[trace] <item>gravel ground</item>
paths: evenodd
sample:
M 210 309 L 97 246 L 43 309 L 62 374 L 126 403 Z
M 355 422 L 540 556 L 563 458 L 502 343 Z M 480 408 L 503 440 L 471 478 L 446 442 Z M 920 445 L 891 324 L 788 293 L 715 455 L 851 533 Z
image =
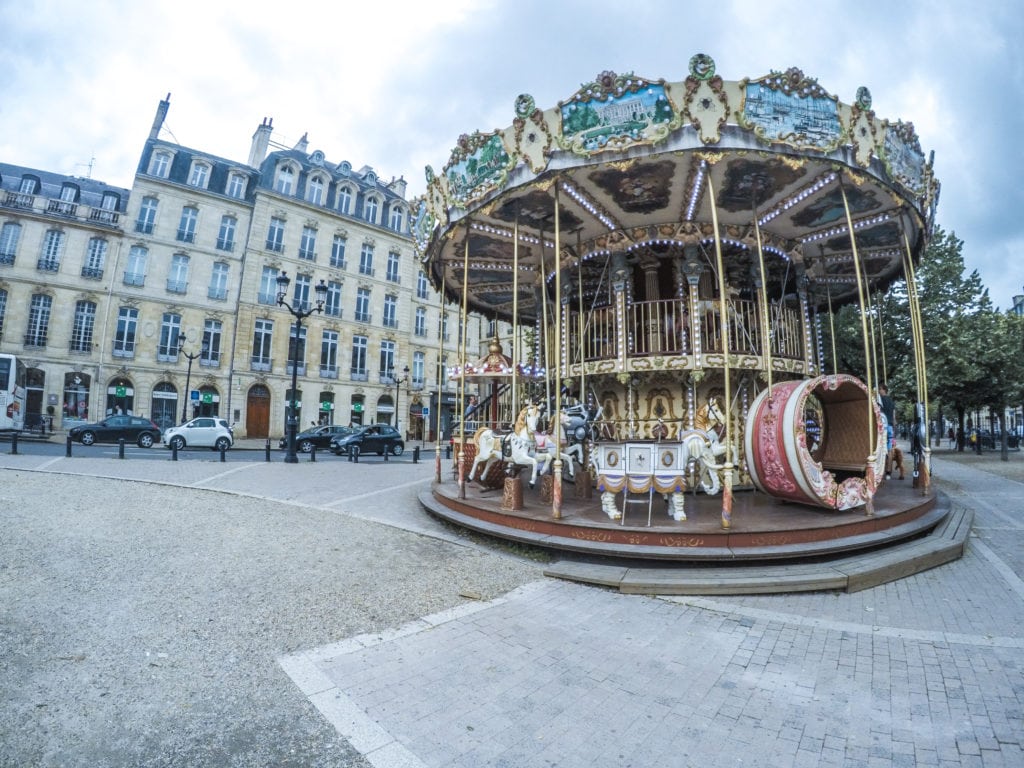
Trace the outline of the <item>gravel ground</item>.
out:
M 282 654 L 400 625 L 475 598 L 490 599 L 541 576 L 540 565 L 499 551 L 439 540 L 321 510 L 203 490 L 11 470 L 2 473 L 0 499 L 0 766 L 190 766 L 367 766 L 299 692 L 275 660 Z M 416 505 L 415 488 L 392 488 L 373 504 Z

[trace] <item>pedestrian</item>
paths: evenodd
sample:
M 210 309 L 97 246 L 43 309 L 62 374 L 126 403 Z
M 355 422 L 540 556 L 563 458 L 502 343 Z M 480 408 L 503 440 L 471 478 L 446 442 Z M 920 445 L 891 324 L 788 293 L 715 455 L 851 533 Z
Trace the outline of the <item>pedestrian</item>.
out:
M 895 406 L 893 398 L 889 395 L 886 383 L 881 383 L 878 387 L 878 400 L 881 411 L 886 421 L 886 444 L 884 448 L 886 456 L 885 463 L 885 470 L 887 478 L 891 478 L 892 464 L 891 459 L 892 449 L 895 444 Z

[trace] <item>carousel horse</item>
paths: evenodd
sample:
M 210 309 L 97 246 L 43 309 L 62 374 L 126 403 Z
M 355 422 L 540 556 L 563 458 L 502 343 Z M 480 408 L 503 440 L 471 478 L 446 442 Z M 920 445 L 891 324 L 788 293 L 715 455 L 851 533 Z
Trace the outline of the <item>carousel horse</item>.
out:
M 508 434 L 498 433 L 488 428 L 481 428 L 474 434 L 473 441 L 477 447 L 477 456 L 467 476 L 472 479 L 479 465 L 483 465 L 482 477 L 485 477 L 495 462 L 504 460 L 506 451 L 510 462 L 514 465 L 532 467 L 531 478 L 528 486 L 534 487 L 539 472 L 545 471 L 552 457 L 550 452 L 538 449 L 536 439 L 537 427 L 541 414 L 541 408 L 531 403 L 521 410 L 512 433 Z

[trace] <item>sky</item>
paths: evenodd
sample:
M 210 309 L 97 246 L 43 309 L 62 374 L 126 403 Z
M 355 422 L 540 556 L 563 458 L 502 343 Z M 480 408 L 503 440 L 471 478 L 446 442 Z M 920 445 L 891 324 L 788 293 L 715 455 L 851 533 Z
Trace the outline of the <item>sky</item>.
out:
M 853 103 L 858 86 L 869 87 L 878 117 L 913 122 L 926 155 L 934 150 L 936 174 L 942 185 L 936 223 L 962 240 L 967 271 L 978 271 L 995 305 L 1007 309 L 1024 285 L 1024 101 L 1024 11 L 1017 0 L 818 0 L 812 4 L 760 0 L 570 1 L 554 0 L 390 0 L 386 2 L 308 2 L 298 6 L 254 0 L 146 0 L 0 0 L 0 162 L 92 178 L 129 189 L 160 99 L 172 94 L 162 136 L 182 145 L 245 163 L 254 131 L 264 118 L 273 118 L 273 140 L 291 146 L 308 133 L 309 150 L 321 149 L 329 162 L 373 167 L 381 178 L 405 177 L 409 199 L 425 191 L 424 167 L 441 171 L 460 135 L 511 126 L 516 96 L 530 93 L 540 108 L 550 108 L 605 71 L 683 81 L 692 54 L 707 53 L 724 79 L 756 78 L 796 66 L 844 103 Z

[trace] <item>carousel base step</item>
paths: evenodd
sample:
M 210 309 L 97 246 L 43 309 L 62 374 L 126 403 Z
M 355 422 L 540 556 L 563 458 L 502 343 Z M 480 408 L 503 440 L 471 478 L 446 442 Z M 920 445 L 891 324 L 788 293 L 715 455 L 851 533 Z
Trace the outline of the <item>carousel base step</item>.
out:
M 840 557 L 812 562 L 786 563 L 770 562 L 752 566 L 704 565 L 685 565 L 658 567 L 631 567 L 620 563 L 574 560 L 559 561 L 545 569 L 545 576 L 614 588 L 623 593 L 674 595 L 719 595 L 762 594 L 828 590 L 854 592 L 900 579 L 958 559 L 963 555 L 973 519 L 973 512 L 963 508 L 950 509 L 942 520 L 928 533 L 920 538 Z

